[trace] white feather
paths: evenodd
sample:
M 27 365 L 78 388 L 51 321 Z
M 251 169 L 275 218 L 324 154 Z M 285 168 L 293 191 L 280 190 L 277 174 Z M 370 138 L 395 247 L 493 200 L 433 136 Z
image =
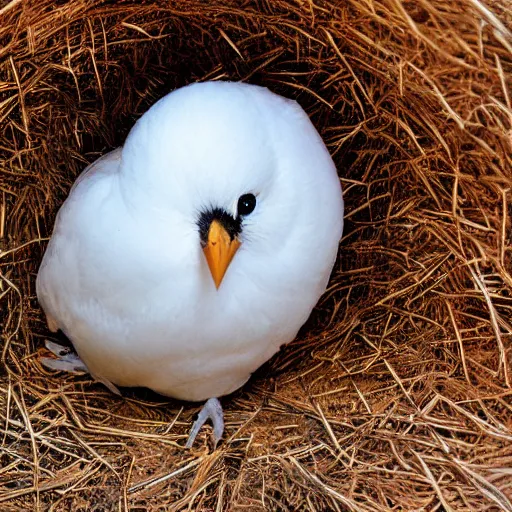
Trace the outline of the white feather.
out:
M 57 216 L 54 231 L 38 275 L 36 292 L 46 313 L 70 339 L 90 372 L 119 386 L 145 386 L 165 395 L 196 401 L 227 394 L 242 386 L 256 369 L 296 335 L 326 287 L 343 228 L 343 203 L 337 171 L 323 142 L 301 107 L 260 87 L 226 82 L 209 82 L 178 89 L 155 104 L 134 126 L 124 146 L 95 161 L 79 178 Z M 210 205 L 234 213 L 239 196 L 248 193 L 257 195 L 257 209 L 244 220 L 240 248 L 229 267 L 220 288 L 216 290 L 201 248 L 197 223 L 198 212 Z

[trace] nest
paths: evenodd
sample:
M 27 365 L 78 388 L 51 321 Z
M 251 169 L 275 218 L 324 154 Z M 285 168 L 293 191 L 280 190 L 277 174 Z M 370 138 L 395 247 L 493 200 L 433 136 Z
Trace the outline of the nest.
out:
M 0 2 L 0 195 L 2 364 L 0 373 L 0 507 L 3 511 L 234 510 L 512 510 L 512 342 L 511 161 L 512 147 L 512 17 L 508 0 L 391 0 L 301 1 L 179 0 L 175 2 L 74 0 Z M 210 431 L 205 427 L 192 450 L 182 448 L 198 406 L 168 400 L 143 390 L 127 390 L 121 399 L 86 377 L 47 372 L 39 363 L 44 339 L 50 336 L 35 296 L 35 276 L 58 209 L 79 172 L 98 156 L 123 143 L 132 124 L 159 98 L 181 85 L 206 80 L 246 80 L 295 99 L 305 108 L 327 144 L 339 170 L 347 207 L 345 233 L 329 288 L 298 338 L 256 373 L 243 389 L 224 400 L 227 435 L 216 451 L 209 446 Z

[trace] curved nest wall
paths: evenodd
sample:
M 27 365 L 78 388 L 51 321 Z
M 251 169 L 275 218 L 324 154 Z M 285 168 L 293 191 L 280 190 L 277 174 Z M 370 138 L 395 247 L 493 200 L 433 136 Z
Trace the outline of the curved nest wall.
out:
M 5 510 L 358 510 L 512 510 L 511 270 L 512 20 L 507 0 L 399 0 L 293 1 L 182 0 L 175 2 L 27 1 L 13 0 L 0 6 L 0 192 L 2 363 L 0 378 L 0 509 Z M 50 336 L 35 297 L 35 275 L 58 208 L 79 172 L 99 155 L 121 144 L 134 121 L 157 99 L 178 86 L 205 79 L 249 81 L 296 99 L 307 110 L 335 158 L 347 205 L 345 233 L 329 289 L 298 339 L 262 368 L 241 391 L 224 400 L 227 425 L 225 442 L 214 452 L 209 445 L 209 429 L 203 430 L 192 452 L 182 447 L 197 408 L 134 389 L 117 398 L 85 376 L 68 376 L 44 371 L 39 362 L 44 339 Z

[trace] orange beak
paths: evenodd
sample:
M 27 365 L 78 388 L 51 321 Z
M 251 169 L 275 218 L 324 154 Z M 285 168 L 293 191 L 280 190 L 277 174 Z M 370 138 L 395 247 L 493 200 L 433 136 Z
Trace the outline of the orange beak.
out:
M 222 281 L 226 271 L 241 243 L 238 239 L 232 239 L 226 230 L 218 220 L 213 220 L 208 231 L 207 243 L 203 249 L 210 271 L 216 287 L 218 289 Z

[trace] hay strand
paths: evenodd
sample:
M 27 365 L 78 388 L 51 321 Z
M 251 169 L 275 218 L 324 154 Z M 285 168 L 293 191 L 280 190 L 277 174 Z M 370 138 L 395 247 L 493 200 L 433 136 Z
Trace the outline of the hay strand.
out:
M 512 349 L 512 197 L 512 16 L 508 0 L 383 0 L 238 2 L 230 0 L 160 2 L 81 0 L 10 1 L 0 7 L 0 312 L 2 323 L 2 361 L 0 369 L 0 499 L 2 510 L 141 510 L 512 510 L 512 395 L 510 370 Z M 98 156 L 122 143 L 134 121 L 156 100 L 178 86 L 205 79 L 244 80 L 266 86 L 301 103 L 324 138 L 337 164 L 346 200 L 346 229 L 329 289 L 297 340 L 261 369 L 241 391 L 225 399 L 226 438 L 214 453 L 208 447 L 209 431 L 202 431 L 193 450 L 183 448 L 196 408 L 135 389 L 118 398 L 85 377 L 48 373 L 39 363 L 49 333 L 35 297 L 35 275 L 59 206 L 79 172 Z

